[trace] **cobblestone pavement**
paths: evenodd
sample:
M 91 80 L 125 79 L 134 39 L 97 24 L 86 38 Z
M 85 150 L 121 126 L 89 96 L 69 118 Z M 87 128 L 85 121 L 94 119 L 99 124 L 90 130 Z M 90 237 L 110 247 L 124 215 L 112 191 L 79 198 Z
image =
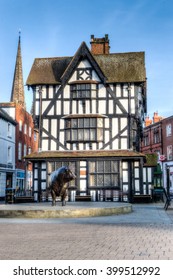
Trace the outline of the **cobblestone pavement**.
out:
M 133 205 L 133 213 L 101 217 L 58 219 L 12 219 L 0 218 L 0 259 L 3 260 L 55 260 L 59 259 L 64 260 L 134 260 L 173 260 L 173 208 L 170 207 L 166 212 L 162 203 L 151 204 L 137 204 Z

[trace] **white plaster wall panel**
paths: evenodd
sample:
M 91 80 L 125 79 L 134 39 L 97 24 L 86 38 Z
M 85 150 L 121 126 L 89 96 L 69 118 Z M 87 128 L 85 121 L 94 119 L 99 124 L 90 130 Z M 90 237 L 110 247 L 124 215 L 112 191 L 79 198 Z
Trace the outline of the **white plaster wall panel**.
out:
M 56 113 L 57 115 L 61 115 L 61 101 L 57 100 L 56 103 Z
M 113 118 L 112 121 L 112 125 L 111 129 L 112 133 L 112 137 L 113 137 L 118 134 L 119 130 L 118 123 L 118 119 L 117 118 Z
M 96 100 L 92 100 L 92 113 L 95 114 L 96 112 Z
M 73 101 L 72 106 L 72 114 L 76 114 L 77 112 L 76 107 L 77 109 L 77 101 Z
M 124 169 L 128 169 L 128 163 L 126 162 L 122 162 L 122 168 Z
M 38 117 L 39 113 L 39 101 L 36 101 L 35 104 L 35 113 Z
M 79 150 L 83 150 L 83 143 L 79 143 Z
M 90 62 L 86 59 L 83 60 L 79 63 L 78 68 L 86 68 L 91 67 L 91 66 Z
M 105 136 L 104 134 L 105 139 L 105 143 L 106 143 L 110 140 L 109 137 L 109 131 L 105 131 Z
M 55 151 L 56 149 L 56 142 L 53 140 L 51 140 L 51 150 Z
M 118 149 L 118 139 L 115 139 L 112 144 L 112 148 L 115 150 Z
M 50 102 L 51 101 L 42 101 L 42 115 L 47 108 Z
M 96 143 L 93 143 L 92 145 L 92 149 L 95 150 L 97 149 L 97 147 Z
M 51 133 L 53 137 L 57 138 L 57 120 L 56 119 L 52 119 L 51 122 Z
M 121 132 L 121 136 L 127 136 L 128 132 L 127 134 L 127 130 L 125 130 L 122 134 Z
M 106 146 L 107 147 L 103 150 L 110 150 L 110 145 Z
M 120 123 L 120 130 L 124 129 L 127 125 L 127 118 L 121 118 Z
M 109 114 L 113 114 L 114 109 L 114 105 L 113 100 L 109 100 L 108 106 L 109 110 L 108 108 L 109 112 Z
M 116 105 L 116 114 L 122 114 L 123 113 L 121 109 L 120 109 L 118 105 Z
M 42 86 L 42 99 L 43 99 L 47 98 L 46 93 L 46 87 L 44 86 Z
M 69 114 L 69 106 L 70 102 L 68 101 L 64 101 L 64 114 L 67 115 Z
M 77 148 L 76 143 L 73 143 L 72 145 L 72 147 L 73 145 L 72 150 L 77 150 Z
M 117 84 L 116 87 L 116 97 L 120 97 L 121 95 L 121 89 L 120 84 Z
M 90 106 L 90 101 L 89 100 L 86 100 L 86 103 L 85 104 L 86 104 L 86 114 L 88 114 L 91 113 L 91 106 Z M 92 113 L 93 113 L 93 112 Z
M 128 85 L 126 83 L 123 88 L 123 97 L 128 97 L 128 90 L 127 89 Z
M 53 98 L 53 86 L 49 86 L 49 94 L 48 98 L 51 99 Z
M 127 100 L 123 99 L 125 100 L 121 99 L 120 100 L 120 101 L 127 113 L 128 111 L 128 100 L 126 99 Z
M 67 149 L 70 150 L 70 145 L 71 144 L 67 143 Z
M 75 70 L 74 72 L 69 80 L 69 83 L 77 80 L 77 72 Z
M 35 95 L 36 99 L 39 99 L 40 97 L 39 91 L 39 87 L 36 87 Z
M 48 137 L 48 134 L 43 131 L 42 133 L 42 137 Z
M 94 71 L 92 71 L 92 79 L 99 82 L 100 80 L 96 72 Z
M 109 128 L 109 118 L 105 118 L 105 128 Z
M 64 98 L 70 99 L 70 86 L 68 85 L 66 85 L 64 89 L 64 96 L 63 94 Z
M 59 134 L 59 139 L 62 144 L 64 144 L 64 132 L 62 130 Z
M 133 99 L 131 99 L 131 114 L 135 114 L 135 100 Z
M 54 104 L 49 111 L 47 115 L 51 116 L 54 115 L 54 106 L 57 106 Z
M 43 139 L 42 142 L 42 150 L 44 151 L 48 150 L 48 140 L 47 139 Z
M 128 148 L 127 143 L 127 139 L 123 138 L 121 140 L 121 149 L 127 149 Z
M 105 87 L 101 84 L 100 86 L 99 84 L 99 88 L 98 97 L 101 98 L 106 98 L 106 94 L 107 95 Z
M 78 110 L 79 108 L 79 114 L 83 114 L 83 104 L 82 106 L 83 102 L 82 100 L 79 100 L 78 106 L 79 106 Z
M 64 119 L 60 119 L 60 129 L 64 129 L 65 124 Z
M 48 119 L 43 119 L 43 128 L 47 130 L 48 132 L 49 130 L 49 123 Z
M 99 101 L 98 102 L 98 106 L 100 115 L 101 114 L 106 114 L 106 102 L 102 100 L 101 100 Z
M 134 90 L 134 84 L 132 84 L 131 87 L 131 97 L 134 97 L 134 93 L 135 95 Z

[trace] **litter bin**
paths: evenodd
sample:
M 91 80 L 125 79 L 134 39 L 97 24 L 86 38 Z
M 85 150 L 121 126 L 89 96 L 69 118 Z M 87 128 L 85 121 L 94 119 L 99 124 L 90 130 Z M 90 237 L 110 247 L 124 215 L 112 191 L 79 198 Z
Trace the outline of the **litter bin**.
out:
M 6 192 L 5 201 L 6 203 L 10 204 L 14 203 L 15 193 L 15 189 L 11 188 L 6 188 Z

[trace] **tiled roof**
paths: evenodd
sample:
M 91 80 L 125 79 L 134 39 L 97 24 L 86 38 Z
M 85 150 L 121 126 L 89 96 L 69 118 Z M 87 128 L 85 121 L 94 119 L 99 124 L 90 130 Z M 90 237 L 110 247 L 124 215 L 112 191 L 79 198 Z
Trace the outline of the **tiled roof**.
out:
M 145 59 L 145 52 L 131 52 L 127 53 L 117 53 L 102 55 L 92 55 L 107 79 L 107 83 L 122 82 L 142 82 L 146 80 Z M 65 72 L 74 57 L 55 57 L 53 58 L 36 58 L 34 62 L 27 80 L 26 84 L 30 86 L 40 84 L 61 84 L 61 78 Z
M 141 157 L 145 158 L 145 154 L 136 152 L 129 150 L 88 150 L 80 151 L 74 150 L 76 151 L 45 151 L 34 153 L 31 154 L 26 156 L 25 158 L 31 160 L 41 160 L 45 159 L 64 158 L 87 158 L 106 157 L 110 157 L 133 158 L 137 158 Z

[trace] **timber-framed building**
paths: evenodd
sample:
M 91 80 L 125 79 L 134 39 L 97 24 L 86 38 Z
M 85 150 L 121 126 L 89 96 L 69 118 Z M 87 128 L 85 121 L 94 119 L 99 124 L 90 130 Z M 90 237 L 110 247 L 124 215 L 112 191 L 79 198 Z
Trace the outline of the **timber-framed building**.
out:
M 77 176 L 76 180 L 71 182 L 69 188 L 69 200 L 74 201 L 78 197 L 90 196 L 92 201 L 133 201 L 133 195 L 147 193 L 150 186 L 145 184 L 145 191 L 143 185 L 143 169 L 144 155 L 140 152 L 140 143 L 142 135 L 144 116 L 146 112 L 146 81 L 145 52 L 109 53 L 109 39 L 107 34 L 104 38 L 96 38 L 92 34 L 91 39 L 91 51 L 83 41 L 73 57 L 36 58 L 31 69 L 26 83 L 33 92 L 33 110 L 35 125 L 40 133 L 39 152 L 28 155 L 25 159 L 33 162 L 33 183 L 34 197 L 36 201 L 41 201 L 48 185 L 49 176 L 51 172 L 63 165 L 69 165 Z

